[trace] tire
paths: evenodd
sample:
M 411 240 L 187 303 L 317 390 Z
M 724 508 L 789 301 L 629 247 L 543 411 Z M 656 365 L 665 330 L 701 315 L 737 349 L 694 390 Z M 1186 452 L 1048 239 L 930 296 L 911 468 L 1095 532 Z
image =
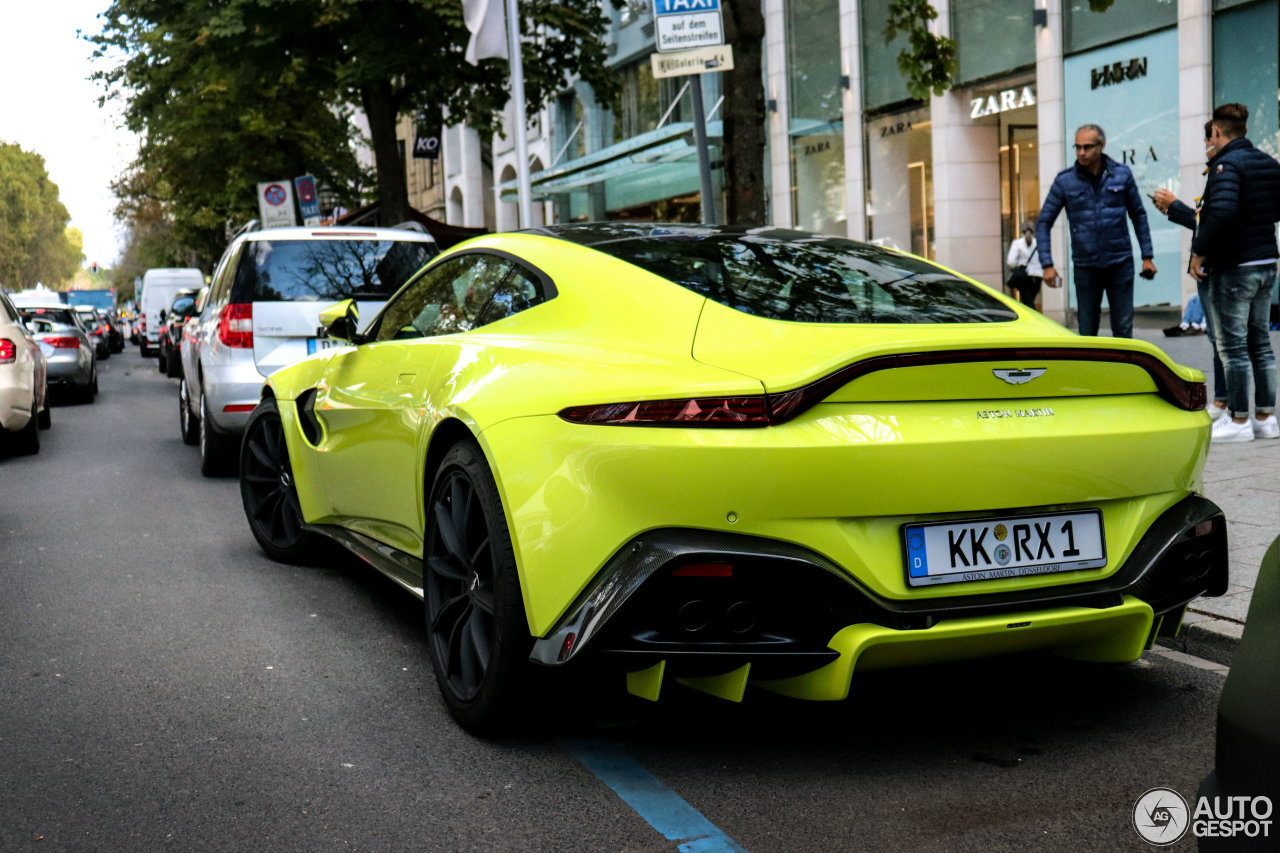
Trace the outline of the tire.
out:
M 477 733 L 495 733 L 511 728 L 531 667 L 528 660 L 533 640 L 529 634 L 509 532 L 496 485 L 479 446 L 467 440 L 452 447 L 445 455 L 428 489 L 424 548 L 424 605 L 430 655 L 440 692 L 454 719 L 464 728 Z
M 160 373 L 167 375 L 168 358 L 166 348 L 162 347 L 157 348 L 157 368 Z
M 79 389 L 78 395 L 81 403 L 92 404 L 95 400 L 98 390 L 96 366 L 95 366 L 88 384 Z
M 166 376 L 170 378 L 179 378 L 182 374 L 181 363 L 176 349 L 170 352 L 167 357 L 167 364 L 165 372 Z
M 39 417 L 33 400 L 31 416 L 26 425 L 12 436 L 11 445 L 14 455 L 33 455 L 38 453 L 40 448 L 40 440 L 38 426 Z
M 184 444 L 191 446 L 199 445 L 199 437 L 200 431 L 198 419 L 192 414 L 189 387 L 184 377 L 180 383 L 178 398 L 179 398 L 179 419 L 180 431 Z
M 281 420 L 276 402 L 268 398 L 258 405 L 249 420 L 241 446 L 239 483 L 243 507 L 252 533 L 265 553 L 274 560 L 291 563 L 303 562 L 314 553 L 320 537 L 305 528 L 296 489 Z
M 140 349 L 140 354 L 142 358 L 147 358 L 154 354 L 153 350 L 149 348 L 146 342 L 143 341 L 139 343 Z
M 51 428 L 51 408 L 49 398 L 49 392 L 46 384 L 44 399 L 44 408 L 38 413 L 38 428 L 42 430 L 46 430 Z
M 208 420 L 205 396 L 202 389 L 200 399 L 200 411 L 198 429 L 198 441 L 201 457 L 201 473 L 207 477 L 218 477 L 227 474 L 236 458 L 236 449 L 233 439 L 216 432 Z

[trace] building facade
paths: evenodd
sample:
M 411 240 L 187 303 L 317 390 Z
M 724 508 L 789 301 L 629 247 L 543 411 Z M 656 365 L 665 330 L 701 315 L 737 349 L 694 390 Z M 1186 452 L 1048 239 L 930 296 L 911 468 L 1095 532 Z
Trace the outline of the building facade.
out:
M 765 75 L 769 217 L 773 224 L 844 236 L 915 252 L 998 287 L 1008 277 L 1003 261 L 1021 220 L 1035 218 L 1052 178 L 1074 161 L 1074 128 L 1096 123 L 1107 131 L 1106 154 L 1129 165 L 1144 195 L 1166 185 L 1189 203 L 1203 187 L 1203 125 L 1215 103 L 1238 101 L 1250 106 L 1250 139 L 1274 156 L 1280 152 L 1280 0 L 1124 0 L 1097 14 L 1086 0 L 934 0 L 936 31 L 957 41 L 959 68 L 952 90 L 924 101 L 912 99 L 896 64 L 905 38 L 884 44 L 888 0 L 762 0 L 766 18 Z M 541 221 L 598 220 L 698 221 L 700 197 L 689 85 L 702 81 L 713 165 L 717 165 L 721 74 L 654 79 L 649 58 L 654 51 L 652 3 L 637 0 L 612 11 L 609 50 L 624 87 L 617 114 L 596 103 L 589 88 L 580 84 L 566 91 L 531 124 L 531 181 Z M 510 134 L 486 147 L 465 127 L 445 132 L 446 221 L 504 229 L 515 227 L 515 166 Z M 1194 287 L 1185 272 L 1189 236 L 1147 203 L 1159 275 L 1152 281 L 1136 280 L 1136 306 L 1179 306 Z M 1065 215 L 1053 230 L 1053 257 L 1069 286 L 1042 292 L 1044 313 L 1070 323 L 1074 315 Z M 713 168 L 713 191 L 719 196 L 723 169 Z

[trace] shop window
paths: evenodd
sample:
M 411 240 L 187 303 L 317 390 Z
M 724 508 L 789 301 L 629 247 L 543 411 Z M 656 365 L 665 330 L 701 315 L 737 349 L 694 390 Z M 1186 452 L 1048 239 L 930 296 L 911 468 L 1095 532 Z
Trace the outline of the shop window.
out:
M 1249 108 L 1248 136 L 1254 145 L 1275 157 L 1280 155 L 1280 111 L 1277 100 L 1277 86 L 1280 81 L 1280 0 L 1266 0 L 1213 15 L 1213 104 L 1236 102 L 1245 104 Z M 1249 58 L 1246 63 L 1239 60 L 1244 56 Z
M 847 235 L 845 193 L 845 174 L 839 27 L 839 5 L 837 0 L 788 0 L 786 7 L 788 70 L 788 91 L 790 111 L 791 161 L 795 187 L 792 197 L 793 219 L 797 227 L 821 233 Z
M 869 242 L 908 251 L 929 259 L 935 258 L 931 126 L 928 109 L 923 108 L 870 120 L 866 123 L 867 179 L 867 238 Z
M 1027 10 L 1027 0 L 954 0 L 951 4 L 951 33 L 957 44 L 959 66 L 957 80 L 963 82 L 985 79 L 1034 65 L 1036 60 L 1034 24 Z
M 1104 12 L 1091 12 L 1089 0 L 1064 0 L 1064 49 L 1067 54 L 1077 53 L 1177 25 L 1177 0 L 1126 0 L 1122 3 L 1114 3 Z

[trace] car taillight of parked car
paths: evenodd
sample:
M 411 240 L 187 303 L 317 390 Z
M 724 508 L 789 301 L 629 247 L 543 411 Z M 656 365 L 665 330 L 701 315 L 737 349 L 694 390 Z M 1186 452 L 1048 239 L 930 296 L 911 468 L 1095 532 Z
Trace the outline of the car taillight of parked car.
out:
M 0 364 L 15 362 L 17 350 L 14 342 L 8 339 L 0 339 Z
M 55 348 L 75 349 L 80 347 L 81 343 L 79 338 L 75 337 L 59 336 L 54 337 L 48 337 L 42 338 L 42 341 Z
M 230 303 L 223 308 L 220 317 L 217 332 L 218 338 L 225 346 L 239 348 L 253 348 L 253 342 L 252 303 Z

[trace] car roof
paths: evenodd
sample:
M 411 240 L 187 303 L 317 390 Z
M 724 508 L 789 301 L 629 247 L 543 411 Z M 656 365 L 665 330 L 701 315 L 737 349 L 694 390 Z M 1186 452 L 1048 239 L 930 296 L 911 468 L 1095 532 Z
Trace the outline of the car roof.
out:
M 612 242 L 646 238 L 699 239 L 722 237 L 754 236 L 784 242 L 841 239 L 804 231 L 767 226 L 763 227 L 708 225 L 676 223 L 592 222 L 559 224 L 530 229 L 526 232 L 555 237 L 586 246 Z
M 20 310 L 29 309 L 42 309 L 46 310 L 53 309 L 58 309 L 71 311 L 75 310 L 73 306 L 58 302 L 35 302 L 37 301 L 28 302 L 27 301 L 15 303 L 15 307 Z
M 318 226 L 316 227 L 292 227 L 270 228 L 246 233 L 240 237 L 246 241 L 282 240 L 348 240 L 352 239 L 436 243 L 430 234 L 406 229 L 374 227 Z

